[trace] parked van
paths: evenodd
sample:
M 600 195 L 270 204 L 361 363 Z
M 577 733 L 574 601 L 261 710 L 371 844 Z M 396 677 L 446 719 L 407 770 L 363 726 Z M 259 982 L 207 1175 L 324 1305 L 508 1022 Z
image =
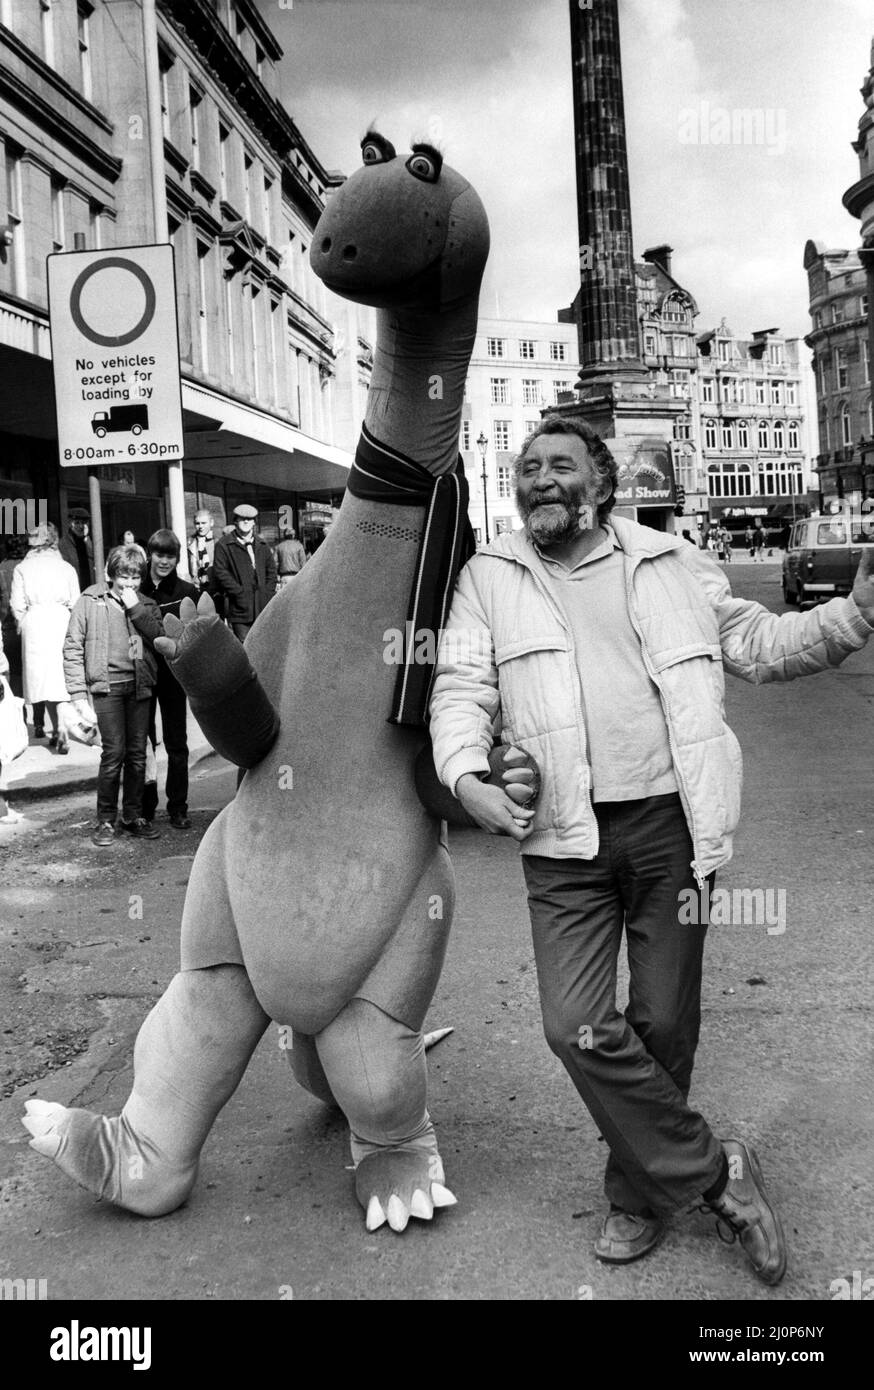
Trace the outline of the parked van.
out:
M 864 546 L 874 546 L 874 511 L 853 516 L 843 511 L 838 515 L 813 517 L 798 521 L 792 527 L 782 569 L 783 598 L 787 604 L 803 604 L 821 598 L 847 594 L 851 591 Z

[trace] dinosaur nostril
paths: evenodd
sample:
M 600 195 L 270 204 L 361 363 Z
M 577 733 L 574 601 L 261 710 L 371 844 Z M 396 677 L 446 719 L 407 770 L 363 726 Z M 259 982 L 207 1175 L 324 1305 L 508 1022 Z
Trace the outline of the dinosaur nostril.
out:
M 332 245 L 332 241 L 330 237 L 326 236 L 323 240 L 321 245 L 321 249 L 323 253 L 328 253 L 330 250 Z
M 357 257 L 357 247 L 351 244 L 344 247 L 342 255 L 344 260 L 351 261 Z

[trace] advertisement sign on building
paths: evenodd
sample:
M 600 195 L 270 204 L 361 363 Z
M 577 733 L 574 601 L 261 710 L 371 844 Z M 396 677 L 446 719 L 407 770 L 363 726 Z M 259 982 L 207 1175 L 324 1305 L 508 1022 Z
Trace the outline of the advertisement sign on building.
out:
M 181 459 L 183 451 L 182 416 L 173 247 L 163 244 L 87 252 L 57 253 L 47 257 L 49 309 L 60 462 L 62 466 L 104 466 Z
M 675 481 L 668 444 L 663 439 L 647 437 L 630 437 L 604 440 L 617 463 L 619 471 L 615 495 L 617 504 L 638 507 L 674 507 L 676 499 Z

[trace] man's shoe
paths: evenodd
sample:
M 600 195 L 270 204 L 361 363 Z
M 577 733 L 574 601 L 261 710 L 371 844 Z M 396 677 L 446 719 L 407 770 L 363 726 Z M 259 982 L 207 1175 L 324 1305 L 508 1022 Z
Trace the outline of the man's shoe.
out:
M 594 1244 L 594 1252 L 597 1258 L 603 1262 L 618 1264 L 630 1263 L 644 1256 L 658 1244 L 664 1232 L 664 1225 L 658 1217 L 650 1217 L 627 1212 L 619 1208 L 611 1208 L 603 1223 L 602 1232 Z
M 152 824 L 143 817 L 139 817 L 134 820 L 129 822 L 122 820 L 120 823 L 120 828 L 137 838 L 154 839 L 160 837 L 160 831 L 155 828 Z
M 41 740 L 45 738 L 44 726 L 34 726 L 34 739 Z
M 116 830 L 114 825 L 109 822 L 102 822 L 97 825 L 91 837 L 93 844 L 102 847 L 112 844 L 116 838 Z
M 175 812 L 169 815 L 169 821 L 172 827 L 178 830 L 187 830 L 191 828 L 191 821 L 187 814 L 179 812 Z
M 700 1210 L 717 1215 L 717 1231 L 721 1239 L 730 1244 L 739 1238 L 743 1249 L 757 1276 L 767 1284 L 777 1285 L 786 1271 L 787 1255 L 785 1238 L 779 1217 L 767 1198 L 762 1173 L 756 1154 L 750 1146 L 739 1141 L 723 1140 L 723 1148 L 728 1159 L 730 1176 L 723 1192 L 718 1198 L 704 1204 Z

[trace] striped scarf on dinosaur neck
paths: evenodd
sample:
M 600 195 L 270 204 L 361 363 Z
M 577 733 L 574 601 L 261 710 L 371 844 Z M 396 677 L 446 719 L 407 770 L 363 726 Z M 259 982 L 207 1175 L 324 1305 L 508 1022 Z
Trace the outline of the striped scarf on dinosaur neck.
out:
M 436 477 L 410 458 L 378 442 L 364 426 L 347 484 L 349 493 L 365 500 L 426 507 L 425 521 L 408 609 L 404 643 L 404 660 L 399 669 L 389 722 L 416 727 L 425 726 L 435 663 L 416 660 L 416 633 L 433 633 L 435 651 L 450 607 L 458 572 L 475 551 L 475 543 L 468 517 L 468 487 L 460 456 L 454 471 Z

